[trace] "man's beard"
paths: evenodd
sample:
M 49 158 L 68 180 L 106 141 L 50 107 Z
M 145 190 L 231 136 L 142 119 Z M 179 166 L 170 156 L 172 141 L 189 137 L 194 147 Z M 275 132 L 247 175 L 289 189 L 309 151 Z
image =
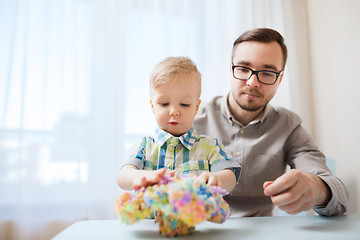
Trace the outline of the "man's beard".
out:
M 250 112 L 255 112 L 265 107 L 266 105 L 268 103 L 265 103 L 265 105 L 260 105 L 262 106 L 257 105 L 253 106 L 248 106 L 244 104 L 241 103 L 239 99 L 234 98 L 238 106 L 243 110 Z M 251 100 L 250 103 L 252 102 Z
M 249 106 L 246 106 L 237 101 L 236 101 L 239 107 L 244 110 L 250 112 L 255 112 L 263 108 L 264 107 L 266 106 L 251 106 L 253 107 Z
M 248 104 L 242 104 L 240 101 L 240 97 L 239 99 L 235 98 L 234 98 L 237 104 L 242 110 L 250 112 L 255 112 L 263 108 L 267 105 L 268 102 L 267 102 L 263 105 L 256 105 L 252 106 L 251 103 L 253 103 L 253 100 L 249 100 Z M 251 90 L 245 91 L 245 89 L 242 93 L 244 94 L 248 92 L 251 93 L 258 95 L 262 97 L 262 95 L 255 90 Z

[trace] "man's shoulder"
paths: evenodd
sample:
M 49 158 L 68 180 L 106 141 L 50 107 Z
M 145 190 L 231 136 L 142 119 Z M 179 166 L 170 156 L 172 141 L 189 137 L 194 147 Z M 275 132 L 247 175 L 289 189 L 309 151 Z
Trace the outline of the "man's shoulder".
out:
M 302 120 L 300 116 L 291 110 L 288 109 L 283 107 L 278 106 L 274 106 L 270 112 L 269 115 L 269 117 L 275 120 L 281 119 L 284 121 L 288 121 L 286 122 L 290 123 L 297 125 L 300 125 L 302 122 Z
M 215 134 L 216 137 L 218 133 L 213 131 L 218 129 L 218 128 L 214 126 L 221 126 L 225 118 L 224 115 L 224 109 L 226 106 L 226 96 L 216 96 L 209 101 L 202 104 L 201 105 L 197 114 L 195 117 L 193 125 L 196 130 L 198 133 L 203 134 L 208 134 L 212 136 Z
M 207 114 L 217 112 L 221 112 L 221 110 L 224 99 L 227 96 L 216 96 L 210 100 L 201 104 L 199 110 L 197 114 L 197 118 L 206 117 Z

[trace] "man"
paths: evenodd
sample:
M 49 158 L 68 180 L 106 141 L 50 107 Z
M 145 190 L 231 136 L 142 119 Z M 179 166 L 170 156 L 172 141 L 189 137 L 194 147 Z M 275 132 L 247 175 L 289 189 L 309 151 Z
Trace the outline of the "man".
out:
M 252 216 L 271 216 L 274 205 L 290 214 L 295 214 L 313 208 L 318 214 L 328 216 L 346 213 L 348 198 L 347 189 L 341 181 L 333 175 L 326 165 L 325 156 L 318 150 L 310 136 L 301 125 L 301 119 L 294 113 L 283 108 L 275 108 L 268 104 L 275 94 L 282 80 L 287 57 L 287 49 L 282 36 L 275 30 L 264 28 L 259 28 L 245 32 L 234 42 L 232 54 L 231 77 L 231 90 L 227 96 L 217 97 L 201 107 L 194 122 L 194 126 L 198 133 L 218 138 L 232 154 L 233 158 L 242 166 L 242 172 L 236 187 L 225 199 L 231 207 L 231 217 Z M 285 173 L 287 164 L 293 169 Z

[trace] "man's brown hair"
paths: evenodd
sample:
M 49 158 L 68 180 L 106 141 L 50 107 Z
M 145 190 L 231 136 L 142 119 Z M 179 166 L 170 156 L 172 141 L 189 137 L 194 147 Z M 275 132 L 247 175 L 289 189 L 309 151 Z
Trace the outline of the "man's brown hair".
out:
M 256 29 L 249 30 L 245 32 L 236 39 L 233 45 L 232 55 L 232 59 L 233 59 L 235 47 L 239 44 L 246 41 L 254 41 L 258 42 L 269 43 L 275 41 L 280 45 L 282 51 L 283 57 L 283 68 L 284 70 L 286 64 L 287 58 L 287 48 L 285 44 L 284 39 L 280 33 L 273 29 L 267 28 L 254 28 Z

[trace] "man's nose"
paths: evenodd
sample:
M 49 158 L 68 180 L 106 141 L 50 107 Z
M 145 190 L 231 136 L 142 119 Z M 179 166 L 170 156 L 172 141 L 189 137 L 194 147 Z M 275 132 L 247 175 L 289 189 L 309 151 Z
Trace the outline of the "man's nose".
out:
M 259 87 L 261 83 L 259 82 L 258 77 L 256 74 L 252 74 L 252 75 L 247 81 L 247 85 L 251 87 Z

